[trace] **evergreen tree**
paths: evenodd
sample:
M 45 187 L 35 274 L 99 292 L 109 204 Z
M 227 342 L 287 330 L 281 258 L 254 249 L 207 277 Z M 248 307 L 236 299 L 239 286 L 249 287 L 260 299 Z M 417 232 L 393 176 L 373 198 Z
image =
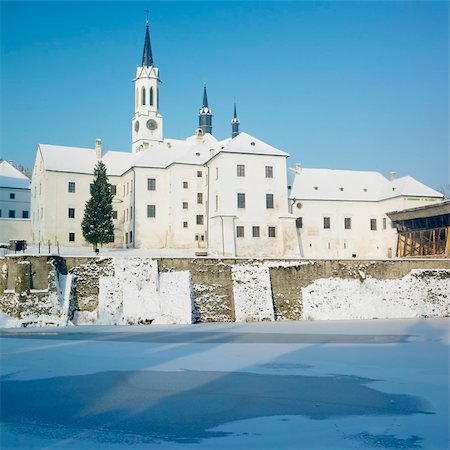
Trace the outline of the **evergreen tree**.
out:
M 106 168 L 103 162 L 100 160 L 94 170 L 94 179 L 91 188 L 91 197 L 86 203 L 83 220 L 81 225 L 84 238 L 93 245 L 94 251 L 97 251 L 97 245 L 113 242 L 114 238 L 114 227 L 112 219 L 113 214 L 112 203 L 113 196 L 106 172 Z

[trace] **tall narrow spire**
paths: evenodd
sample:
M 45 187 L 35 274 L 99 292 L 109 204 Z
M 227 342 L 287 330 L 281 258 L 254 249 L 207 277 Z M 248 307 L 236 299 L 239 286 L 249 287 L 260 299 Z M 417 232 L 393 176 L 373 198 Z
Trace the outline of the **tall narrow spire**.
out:
M 236 137 L 239 133 L 239 126 L 240 122 L 237 116 L 236 107 L 236 103 L 234 103 L 234 113 L 233 117 L 231 121 L 232 129 L 232 138 Z
M 212 111 L 209 107 L 208 104 L 206 86 L 206 82 L 204 85 L 202 106 L 199 111 L 199 128 L 202 130 L 203 134 L 209 133 L 212 134 Z
M 204 84 L 203 101 L 202 106 L 207 108 L 208 107 L 207 92 L 206 87 L 206 83 L 204 83 Z
M 144 46 L 142 61 L 142 67 L 146 66 L 147 67 L 153 66 L 153 60 L 151 46 L 150 42 L 149 27 L 149 22 L 147 17 L 146 24 L 146 30 Z

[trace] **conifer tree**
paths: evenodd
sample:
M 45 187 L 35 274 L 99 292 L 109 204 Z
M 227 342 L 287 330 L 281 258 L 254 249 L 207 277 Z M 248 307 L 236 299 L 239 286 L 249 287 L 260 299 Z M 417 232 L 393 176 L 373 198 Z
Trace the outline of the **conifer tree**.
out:
M 113 214 L 112 203 L 113 196 L 110 183 L 109 185 L 105 164 L 100 160 L 94 170 L 94 179 L 91 188 L 91 197 L 86 203 L 83 220 L 81 225 L 84 238 L 93 245 L 94 251 L 96 251 L 98 244 L 105 244 L 114 241 L 114 227 L 112 219 Z

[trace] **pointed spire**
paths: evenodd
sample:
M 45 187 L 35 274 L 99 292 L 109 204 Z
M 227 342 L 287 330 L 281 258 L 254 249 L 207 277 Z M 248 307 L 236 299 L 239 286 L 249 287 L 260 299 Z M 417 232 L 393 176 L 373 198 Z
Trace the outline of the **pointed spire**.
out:
M 199 128 L 202 130 L 203 134 L 209 133 L 212 134 L 212 110 L 209 108 L 208 103 L 206 87 L 206 83 L 204 83 L 203 98 L 202 106 L 199 111 Z
M 206 83 L 204 83 L 204 85 L 203 100 L 202 107 L 208 107 L 207 92 L 206 87 Z
M 238 116 L 237 118 L 236 105 L 236 101 L 234 104 L 234 113 L 233 117 L 231 121 L 232 129 L 232 138 L 236 137 L 239 133 L 239 126 L 240 122 Z
M 144 47 L 142 61 L 142 67 L 146 66 L 147 67 L 153 66 L 153 60 L 151 46 L 150 42 L 149 27 L 149 22 L 147 17 L 146 24 L 146 31 Z

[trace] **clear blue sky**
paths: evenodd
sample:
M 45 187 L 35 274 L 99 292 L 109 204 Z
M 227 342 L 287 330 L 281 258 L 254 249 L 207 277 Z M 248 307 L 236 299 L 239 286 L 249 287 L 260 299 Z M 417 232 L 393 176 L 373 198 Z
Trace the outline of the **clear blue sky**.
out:
M 289 165 L 300 162 L 306 167 L 375 170 L 387 175 L 394 169 L 401 175 L 411 175 L 434 188 L 448 183 L 449 173 L 449 94 L 449 3 L 443 2 L 105 2 L 1 2 L 1 157 L 32 167 L 38 143 L 93 147 L 96 137 L 102 138 L 107 149 L 129 151 L 134 100 L 132 79 L 142 56 L 145 28 L 145 9 L 150 8 L 152 50 L 162 78 L 161 105 L 166 137 L 183 138 L 193 133 L 197 125 L 203 80 L 207 82 L 210 105 L 213 109 L 213 133 L 219 138 L 229 137 L 233 103 L 235 97 L 242 130 L 290 153 Z

